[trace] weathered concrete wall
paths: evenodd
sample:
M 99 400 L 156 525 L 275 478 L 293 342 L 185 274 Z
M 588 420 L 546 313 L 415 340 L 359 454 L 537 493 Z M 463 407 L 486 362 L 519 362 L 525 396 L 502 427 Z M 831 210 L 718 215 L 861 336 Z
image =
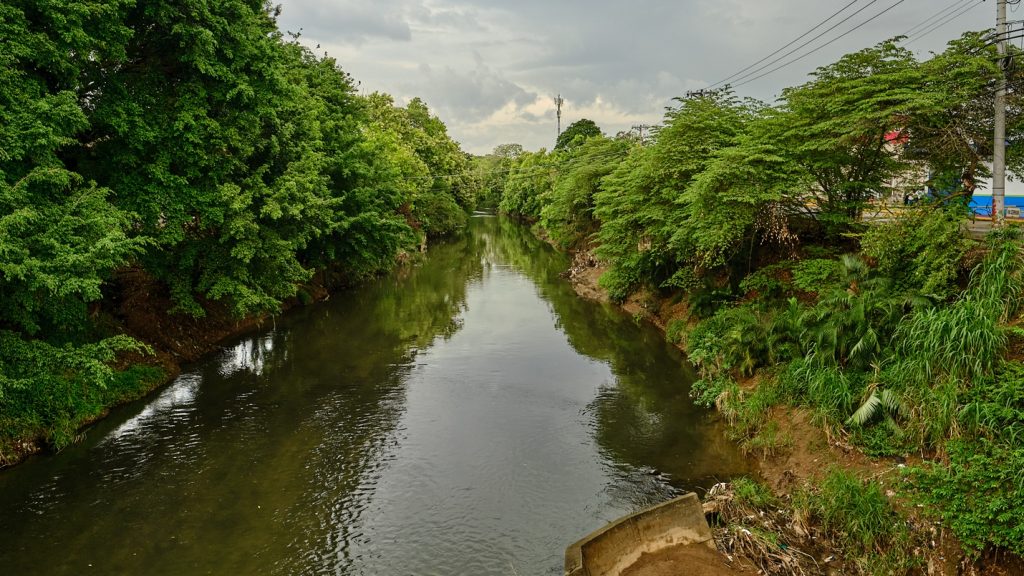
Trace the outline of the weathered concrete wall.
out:
M 714 544 L 711 531 L 705 519 L 701 503 L 696 494 L 691 493 L 656 506 L 621 518 L 594 532 L 566 549 L 565 564 L 565 576 L 616 576 L 637 561 L 643 553 L 651 553 L 673 546 L 706 543 L 714 550 Z

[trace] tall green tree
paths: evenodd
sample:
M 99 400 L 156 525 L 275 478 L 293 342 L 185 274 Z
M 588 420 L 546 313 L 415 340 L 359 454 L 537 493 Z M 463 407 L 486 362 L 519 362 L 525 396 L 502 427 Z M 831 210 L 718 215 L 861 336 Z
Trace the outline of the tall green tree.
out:
M 475 188 L 469 169 L 469 159 L 448 135 L 446 127 L 436 116 L 432 115 L 424 102 L 416 97 L 405 107 L 397 107 L 390 95 L 376 93 L 367 97 L 372 122 L 381 130 L 393 134 L 395 139 L 422 163 L 427 173 L 420 176 L 408 212 L 414 224 L 429 236 L 443 236 L 464 228 L 467 212 L 476 205 Z
M 199 315 L 205 312 L 196 297 L 226 301 L 238 314 L 273 309 L 311 274 L 295 257 L 330 222 L 316 102 L 311 101 L 305 86 L 289 77 L 289 60 L 274 20 L 262 0 L 188 0 L 184 2 L 152 0 L 129 7 L 123 19 L 132 32 L 124 60 L 90 81 L 100 86 L 91 104 L 93 124 L 79 161 L 87 175 L 117 191 L 117 204 L 137 215 L 137 232 L 155 245 L 143 258 L 146 269 L 169 285 L 180 309 Z
M 127 239 L 128 218 L 110 203 L 111 190 L 96 185 L 76 172 L 70 154 L 89 127 L 86 111 L 95 97 L 96 87 L 83 80 L 102 63 L 121 57 L 129 30 L 122 25 L 118 15 L 128 2 L 14 2 L 0 5 L 0 122 L 0 243 L 0 328 L 60 339 L 81 332 L 86 321 L 86 304 L 101 298 L 101 286 L 111 271 L 137 253 L 140 243 Z
M 551 235 L 554 240 L 565 246 L 576 244 L 597 230 L 598 222 L 594 216 L 595 196 L 600 189 L 602 180 L 617 168 L 627 155 L 633 143 L 627 140 L 609 139 L 602 136 L 597 136 L 588 139 L 578 146 L 563 153 L 554 185 L 546 197 L 541 199 L 540 223 Z
M 728 92 L 705 97 L 679 100 L 678 105 L 667 112 L 664 126 L 658 130 L 654 145 L 633 149 L 628 159 L 605 179 L 595 197 L 594 214 L 601 222 L 598 254 L 612 265 L 601 281 L 615 298 L 621 298 L 640 283 L 646 281 L 657 285 L 674 277 L 692 261 L 692 253 L 680 251 L 679 243 L 672 240 L 680 229 L 690 225 L 692 213 L 686 204 L 685 192 L 697 177 L 706 170 L 718 150 L 734 145 L 750 116 L 749 108 Z
M 906 132 L 908 139 L 906 155 L 926 166 L 930 174 L 929 183 L 940 194 L 964 194 L 968 201 L 978 180 L 987 175 L 986 161 L 992 157 L 992 139 L 994 118 L 992 97 L 1000 71 L 994 49 L 982 33 L 972 32 L 951 42 L 945 51 L 920 64 L 923 80 L 921 92 L 926 99 L 925 104 L 908 117 Z M 1021 98 L 1014 91 L 1009 96 L 1008 151 L 1011 164 L 1020 165 Z M 1007 71 L 1012 83 L 1019 83 L 1022 74 L 1014 67 Z
M 838 62 L 817 69 L 808 83 L 783 91 L 782 120 L 788 128 L 782 136 L 780 145 L 800 167 L 813 177 L 814 185 L 807 190 L 807 201 L 814 206 L 822 223 L 832 232 L 839 232 L 857 224 L 867 202 L 890 194 L 893 177 L 909 170 L 907 159 L 891 146 L 886 136 L 905 127 L 915 111 L 928 106 L 928 98 L 922 91 L 924 75 L 910 51 L 889 40 L 871 48 L 843 56 Z
M 543 196 L 549 192 L 554 184 L 557 174 L 556 162 L 546 150 L 542 149 L 536 152 L 527 152 L 520 155 L 510 169 L 499 208 L 503 212 L 534 223 L 540 217 Z
M 553 150 L 558 151 L 567 150 L 578 146 L 584 143 L 587 139 L 602 136 L 602 131 L 594 121 L 584 118 L 569 125 L 562 133 L 558 135 L 555 146 Z

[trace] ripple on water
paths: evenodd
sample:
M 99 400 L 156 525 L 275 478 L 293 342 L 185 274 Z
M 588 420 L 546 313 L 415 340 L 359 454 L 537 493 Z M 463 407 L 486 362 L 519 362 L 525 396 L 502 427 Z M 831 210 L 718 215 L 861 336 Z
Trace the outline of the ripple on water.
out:
M 479 576 L 560 574 L 564 547 L 602 523 L 691 486 L 692 479 L 737 470 L 736 457 L 720 432 L 704 422 L 687 398 L 687 371 L 658 334 L 636 325 L 630 318 L 580 300 L 555 275 L 566 263 L 524 231 L 490 219 L 475 219 L 469 234 L 437 247 L 420 265 L 338 295 L 322 305 L 299 310 L 272 330 L 243 339 L 195 367 L 151 399 L 94 444 L 75 447 L 14 479 L 0 478 L 0 573 L 78 575 L 90 570 L 114 574 L 321 574 L 337 576 Z

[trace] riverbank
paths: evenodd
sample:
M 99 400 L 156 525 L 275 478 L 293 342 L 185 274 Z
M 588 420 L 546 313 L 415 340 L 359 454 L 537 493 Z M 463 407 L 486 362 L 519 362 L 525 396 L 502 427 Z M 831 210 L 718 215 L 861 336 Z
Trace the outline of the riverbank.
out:
M 119 271 L 112 279 L 105 298 L 93 312 L 97 331 L 105 336 L 124 335 L 142 344 L 145 350 L 120 352 L 110 364 L 116 373 L 106 387 L 80 387 L 73 390 L 59 390 L 53 394 L 71 394 L 73 398 L 60 398 L 59 419 L 35 417 L 36 411 L 21 417 L 6 415 L 0 423 L 0 469 L 17 465 L 30 456 L 60 449 L 81 439 L 85 430 L 108 416 L 113 409 L 153 394 L 177 378 L 183 366 L 216 351 L 224 341 L 261 329 L 280 315 L 294 308 L 326 300 L 334 293 L 353 286 L 353 282 L 341 274 L 321 271 L 299 289 L 296 296 L 282 302 L 279 312 L 236 317 L 226 304 L 209 301 L 201 302 L 205 313 L 201 318 L 177 312 L 168 288 L 136 267 Z M 407 254 L 397 260 L 397 266 L 407 266 L 413 258 Z
M 221 344 L 218 351 L 185 366 L 178 380 L 147 398 L 116 410 L 61 454 L 38 457 L 0 474 L 0 565 L 17 574 L 77 574 L 91 569 L 116 574 L 176 573 L 255 574 L 273 568 L 284 573 L 396 574 L 406 572 L 491 576 L 549 574 L 562 570 L 564 546 L 611 519 L 678 496 L 677 486 L 709 485 L 713 480 L 751 473 L 740 451 L 724 439 L 721 427 L 701 420 L 704 411 L 683 400 L 678 384 L 692 375 L 657 330 L 608 307 L 580 299 L 561 276 L 569 259 L 533 238 L 528 229 L 501 218 L 473 218 L 466 234 L 433 245 L 424 260 L 333 294 L 324 302 L 296 308 L 264 324 L 263 329 Z
M 734 438 L 755 461 L 762 485 L 771 492 L 760 497 L 736 496 L 739 491 L 728 485 L 717 486 L 708 497 L 706 512 L 721 521 L 716 537 L 721 552 L 753 562 L 768 574 L 829 574 L 845 565 L 857 572 L 854 558 L 868 552 L 879 559 L 879 566 L 912 566 L 911 572 L 938 576 L 968 574 L 1007 576 L 1024 574 L 1024 560 L 1012 554 L 990 549 L 979 557 L 966 551 L 949 527 L 935 520 L 935 514 L 918 506 L 906 495 L 904 470 L 922 460 L 903 457 L 870 458 L 843 436 L 816 424 L 813 412 L 803 407 L 771 406 L 760 429 L 776 431 L 753 442 L 741 432 L 726 412 L 728 408 L 718 403 L 718 414 L 728 422 Z M 904 527 L 886 537 L 894 538 L 891 544 L 873 543 L 875 550 L 855 550 L 844 531 L 813 524 L 807 514 L 816 506 L 855 507 L 857 502 L 824 502 L 835 494 L 816 494 L 817 486 L 841 485 L 845 482 L 854 492 L 862 488 L 877 495 L 877 502 L 895 512 L 894 520 Z M 675 346 L 686 353 L 686 337 L 697 327 L 681 294 L 667 296 L 640 289 L 618 305 L 627 312 L 658 327 Z M 578 296 L 610 303 L 611 298 L 598 282 L 606 269 L 589 250 L 576 251 L 567 275 Z M 741 391 L 750 397 L 762 384 L 763 376 L 757 372 L 737 379 Z M 886 556 L 912 554 L 914 559 L 894 558 L 889 561 Z

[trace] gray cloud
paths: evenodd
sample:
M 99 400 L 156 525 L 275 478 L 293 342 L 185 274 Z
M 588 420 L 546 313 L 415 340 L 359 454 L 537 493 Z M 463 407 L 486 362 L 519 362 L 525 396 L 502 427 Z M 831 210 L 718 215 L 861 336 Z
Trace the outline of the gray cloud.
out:
M 421 95 L 449 126 L 451 134 L 472 152 L 487 152 L 499 143 L 516 141 L 531 149 L 552 145 L 554 138 L 554 116 L 550 98 L 560 92 L 567 100 L 563 121 L 588 116 L 612 134 L 634 123 L 658 123 L 671 98 L 715 82 L 756 61 L 807 30 L 843 5 L 819 0 L 567 0 L 521 0 L 511 3 L 506 0 L 279 0 L 284 5 L 280 25 L 289 30 L 304 28 L 303 41 L 324 46 L 366 89 L 390 92 L 400 101 Z M 739 94 L 772 101 L 783 87 L 802 83 L 810 71 L 841 56 L 905 31 L 936 12 L 934 0 L 909 0 L 881 18 L 797 64 L 739 88 Z M 963 30 L 988 28 L 994 18 L 988 2 L 911 47 L 926 56 Z M 889 5 L 886 1 L 867 9 L 855 22 Z
M 407 16 L 409 9 L 416 7 L 400 0 L 378 0 L 372 4 L 359 0 L 287 0 L 285 9 L 293 13 L 282 20 L 293 26 L 284 26 L 287 30 L 295 32 L 302 30 L 303 35 L 315 39 L 330 39 L 339 43 L 361 44 L 372 38 L 379 38 L 391 41 L 411 41 L 412 35 Z
M 465 72 L 460 72 L 450 66 L 436 68 L 426 63 L 420 63 L 419 73 L 412 82 L 406 82 L 401 85 L 403 93 L 421 95 L 427 103 L 435 107 L 436 111 L 448 117 L 458 117 L 463 120 L 473 122 L 481 121 L 511 103 L 519 107 L 526 106 L 536 100 L 538 94 L 528 91 L 503 77 L 487 66 L 480 56 L 475 54 L 476 67 Z

